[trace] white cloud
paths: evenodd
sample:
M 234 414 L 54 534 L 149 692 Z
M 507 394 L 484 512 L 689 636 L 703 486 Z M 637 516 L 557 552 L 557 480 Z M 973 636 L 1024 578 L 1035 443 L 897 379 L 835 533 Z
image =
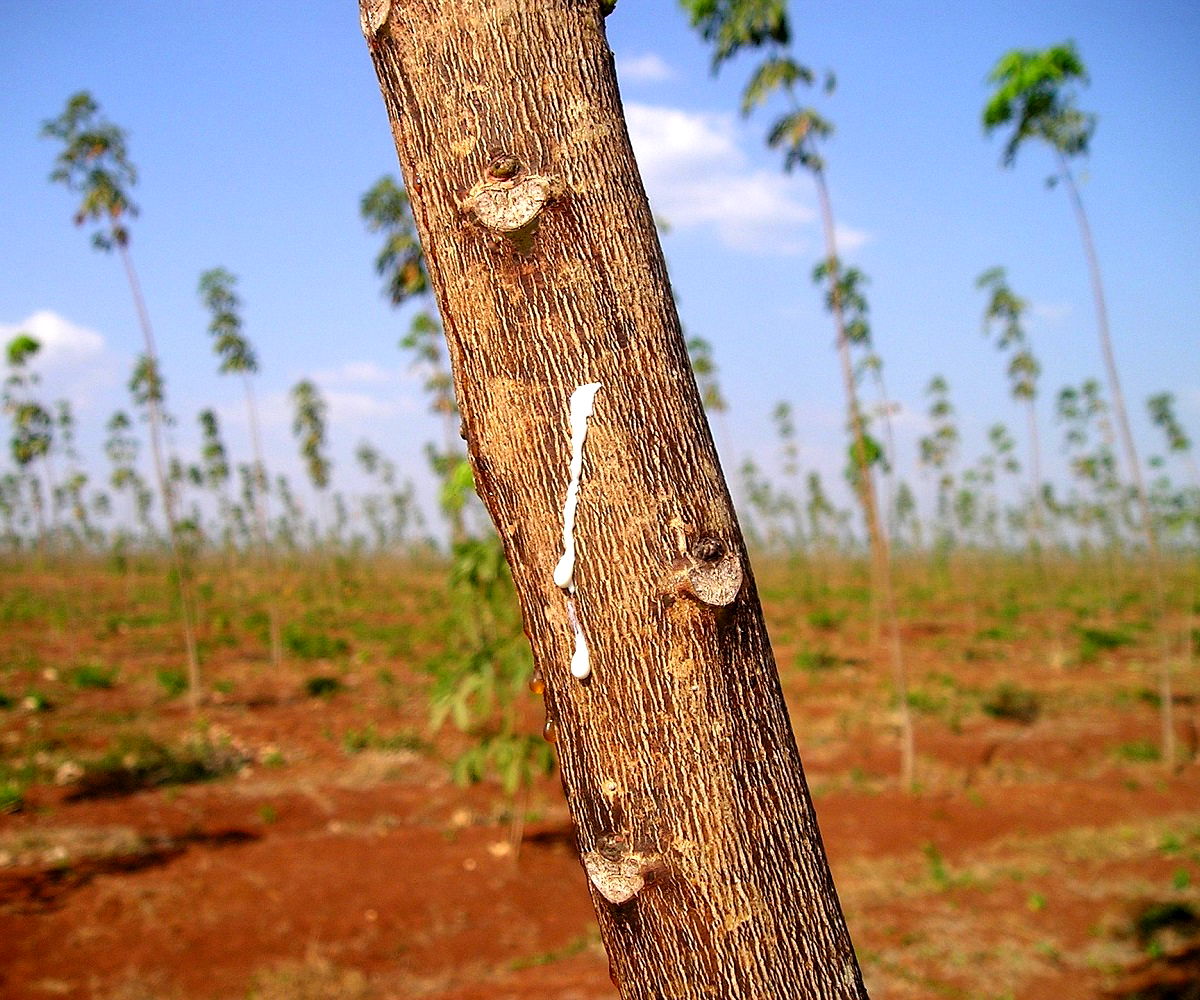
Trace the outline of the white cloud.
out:
M 761 254 L 791 254 L 820 242 L 815 230 L 816 217 L 802 179 L 752 166 L 737 140 L 733 118 L 730 114 L 688 112 L 673 108 L 633 103 L 626 106 L 626 117 L 638 162 L 654 210 L 675 228 L 711 227 L 729 248 Z M 844 227 L 840 230 L 848 250 L 862 244 L 866 235 Z
M 661 57 L 654 53 L 646 53 L 642 55 L 618 58 L 617 67 L 619 79 L 646 82 L 657 82 L 672 79 L 675 75 L 674 71 Z
M 63 317 L 49 310 L 39 310 L 16 325 L 0 324 L 0 337 L 6 345 L 18 333 L 26 333 L 39 342 L 42 348 L 31 362 L 38 372 L 43 374 L 55 370 L 75 367 L 92 361 L 104 352 L 105 344 L 104 337 L 95 331 L 72 323 Z
M 77 413 L 90 409 L 102 391 L 118 383 L 117 362 L 108 350 L 105 338 L 94 330 L 75 324 L 53 311 L 40 309 L 18 324 L 0 324 L 0 348 L 18 334 L 26 333 L 39 342 L 41 349 L 30 361 L 31 368 L 41 379 L 43 397 L 50 399 L 64 398 L 71 402 Z

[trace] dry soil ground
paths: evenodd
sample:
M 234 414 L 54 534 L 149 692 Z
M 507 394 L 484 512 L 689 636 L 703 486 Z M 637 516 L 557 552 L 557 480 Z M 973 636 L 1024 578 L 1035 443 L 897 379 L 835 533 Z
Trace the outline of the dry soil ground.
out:
M 195 716 L 178 690 L 179 641 L 158 571 L 116 573 L 97 567 L 44 572 L 8 567 L 0 581 L 0 994 L 13 1000 L 79 997 L 101 1000 L 429 998 L 433 1000 L 615 999 L 556 777 L 539 782 L 516 804 L 493 783 L 456 787 L 446 765 L 462 737 L 427 732 L 422 660 L 437 643 L 441 603 L 438 571 L 379 563 L 293 572 L 278 589 L 286 615 L 325 640 L 293 639 L 286 667 L 275 671 L 263 651 L 261 611 L 247 612 L 259 587 L 232 570 L 210 567 L 203 628 L 207 705 Z M 1154 758 L 1159 725 L 1151 663 L 1156 651 L 1136 584 L 1098 594 L 1064 576 L 1050 598 L 990 577 L 981 588 L 911 585 L 904 632 L 914 686 L 921 788 L 901 792 L 884 646 L 871 641 L 861 590 L 834 577 L 815 595 L 782 566 L 759 575 L 796 732 L 839 888 L 871 996 L 1068 1000 L 1106 996 L 1189 999 L 1200 995 L 1200 768 L 1189 762 L 1172 771 Z M 1181 651 L 1176 723 L 1184 752 L 1195 754 L 1195 680 Z M 335 677 L 336 687 L 314 696 L 313 677 Z M 540 728 L 537 698 L 528 698 L 528 726 Z M 221 774 L 200 782 L 191 765 Z

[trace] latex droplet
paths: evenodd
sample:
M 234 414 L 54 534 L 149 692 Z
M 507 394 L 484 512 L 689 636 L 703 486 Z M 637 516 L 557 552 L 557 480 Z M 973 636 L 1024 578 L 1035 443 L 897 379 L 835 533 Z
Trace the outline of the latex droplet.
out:
M 545 685 L 543 677 L 540 672 L 536 671 L 528 682 L 529 689 L 532 693 L 540 695 L 545 691 Z
M 556 743 L 558 736 L 558 728 L 556 722 L 552 719 L 547 719 L 542 732 L 544 740 L 550 743 Z

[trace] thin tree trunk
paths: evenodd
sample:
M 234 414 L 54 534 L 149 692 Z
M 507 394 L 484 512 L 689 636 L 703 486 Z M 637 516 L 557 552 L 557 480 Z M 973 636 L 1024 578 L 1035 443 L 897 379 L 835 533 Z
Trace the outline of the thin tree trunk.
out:
M 817 188 L 825 241 L 838 352 L 844 389 L 849 407 L 856 459 L 858 466 L 858 488 L 867 526 L 872 568 L 872 605 L 877 609 L 880 603 L 887 627 L 887 637 L 900 729 L 901 782 L 904 789 L 912 789 L 915 779 L 915 740 L 907 689 L 907 673 L 892 580 L 888 541 L 883 531 L 876 498 L 872 473 L 867 458 L 864 422 L 855 387 L 852 362 L 838 286 L 840 271 L 832 206 L 823 170 L 817 169 L 813 173 Z
M 1027 423 L 1030 446 L 1031 500 L 1032 536 L 1036 571 L 1040 577 L 1043 571 L 1044 551 L 1046 547 L 1045 536 L 1045 516 L 1042 494 L 1042 482 L 1040 448 L 1040 439 L 1037 423 L 1035 402 L 1033 398 L 1026 398 Z
M 152 456 L 156 480 L 167 524 L 169 550 L 179 592 L 189 680 L 189 701 L 193 713 L 199 708 L 201 682 L 198 653 L 193 616 L 193 602 L 186 564 L 179 547 L 175 491 L 168 479 L 161 436 L 163 420 L 162 412 L 152 392 L 147 401 L 149 417 Z M 131 291 L 143 336 L 147 357 L 153 366 L 156 377 L 161 377 L 153 332 L 139 281 L 128 248 L 124 243 L 118 242 L 118 247 Z
M 280 617 L 277 598 L 274 591 L 276 563 L 270 537 L 269 523 L 270 519 L 268 490 L 269 486 L 261 441 L 256 403 L 252 383 L 248 374 L 243 373 L 243 380 L 246 397 L 248 418 L 254 463 L 255 511 L 259 549 L 269 577 L 268 585 L 264 593 L 267 605 L 269 641 L 273 667 L 279 669 L 283 663 Z
M 1159 686 L 1160 691 L 1162 755 L 1167 768 L 1173 768 L 1176 758 L 1170 645 L 1166 630 L 1166 599 L 1157 534 L 1134 440 L 1131 432 L 1111 339 L 1102 277 L 1089 222 L 1075 180 L 1064 155 L 1060 152 L 1058 156 L 1061 174 L 1064 179 L 1080 231 L 1086 257 L 1096 313 L 1098 331 L 1116 423 L 1135 493 L 1149 561 L 1153 599 L 1153 623 L 1160 645 Z
M 571 0 L 363 0 L 362 16 L 443 320 L 476 485 L 504 544 L 557 741 L 561 774 L 613 975 L 623 1000 L 866 997 L 827 864 L 743 544 L 690 367 L 653 222 L 629 146 L 599 4 Z M 592 417 L 567 418 L 576 388 L 600 383 Z M 566 535 L 578 546 L 574 574 L 555 573 Z M 574 529 L 563 532 L 569 478 L 577 505 Z M 581 668 L 580 647 L 590 655 L 590 675 L 580 681 Z

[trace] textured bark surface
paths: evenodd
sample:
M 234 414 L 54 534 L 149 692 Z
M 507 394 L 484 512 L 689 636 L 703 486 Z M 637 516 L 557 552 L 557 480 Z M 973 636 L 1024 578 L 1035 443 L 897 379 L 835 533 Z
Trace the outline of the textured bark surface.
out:
M 363 0 L 363 20 L 444 323 L 476 484 L 503 540 L 557 739 L 562 778 L 615 981 L 624 999 L 866 997 L 829 872 L 745 553 L 686 353 L 653 221 L 628 142 L 598 0 Z M 575 642 L 565 594 L 554 584 L 570 458 L 569 398 L 577 385 L 602 382 L 587 435 L 576 525 L 575 610 L 590 649 L 592 676 L 580 682 L 568 672 Z

